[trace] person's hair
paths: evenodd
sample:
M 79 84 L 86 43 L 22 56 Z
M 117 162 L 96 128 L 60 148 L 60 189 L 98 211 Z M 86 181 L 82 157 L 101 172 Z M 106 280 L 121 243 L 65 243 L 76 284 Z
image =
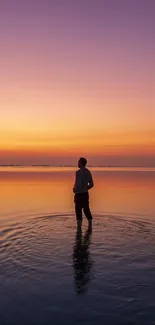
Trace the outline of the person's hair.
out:
M 83 157 L 82 158 L 81 156 L 79 160 L 83 167 L 84 165 L 84 168 L 87 164 L 87 159 Z

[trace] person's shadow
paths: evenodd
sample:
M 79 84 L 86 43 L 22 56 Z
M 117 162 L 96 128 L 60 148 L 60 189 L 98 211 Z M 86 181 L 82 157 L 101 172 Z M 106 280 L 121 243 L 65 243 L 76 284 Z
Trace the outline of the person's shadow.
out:
M 76 235 L 75 242 L 73 248 L 73 265 L 74 273 L 75 289 L 77 294 L 81 294 L 86 292 L 88 289 L 88 285 L 91 278 L 92 266 L 92 262 L 89 249 L 92 231 L 92 228 L 88 228 L 84 236 L 82 236 L 82 233 L 81 229 L 77 230 Z

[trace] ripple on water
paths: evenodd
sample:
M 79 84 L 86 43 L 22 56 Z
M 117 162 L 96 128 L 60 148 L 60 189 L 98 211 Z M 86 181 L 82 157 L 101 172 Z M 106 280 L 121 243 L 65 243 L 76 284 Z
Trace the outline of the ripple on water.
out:
M 50 324 L 51 316 L 55 324 L 87 323 L 85 324 L 103 323 L 103 319 L 110 324 L 155 324 L 155 319 L 154 311 L 155 303 L 154 293 L 155 287 L 154 275 L 155 269 L 154 249 L 155 241 L 155 224 L 150 220 L 145 220 L 139 216 L 133 217 L 129 216 L 95 215 L 92 232 L 87 230 L 86 221 L 84 223 L 82 233 L 76 233 L 74 215 L 63 215 L 48 215 L 29 218 L 0 229 L 0 241 L 1 263 L 0 267 L 1 285 L 0 302 L 2 306 L 0 316 L 1 324 L 20 324 L 21 318 L 23 324 Z

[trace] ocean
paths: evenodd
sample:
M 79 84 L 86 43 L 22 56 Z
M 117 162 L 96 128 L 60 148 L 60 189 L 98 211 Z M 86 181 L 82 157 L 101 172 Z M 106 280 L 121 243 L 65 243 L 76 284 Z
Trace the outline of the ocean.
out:
M 155 248 L 155 168 L 90 168 L 93 175 L 95 186 L 90 193 L 90 204 L 93 216 L 93 226 L 91 232 L 87 226 L 87 220 L 83 218 L 82 232 L 77 232 L 74 210 L 74 199 L 72 190 L 76 168 L 68 167 L 0 167 L 0 254 L 1 258 L 0 269 L 0 325 L 20 324 L 24 325 L 63 324 L 93 324 L 126 325 L 130 324 L 143 325 L 155 324 Z

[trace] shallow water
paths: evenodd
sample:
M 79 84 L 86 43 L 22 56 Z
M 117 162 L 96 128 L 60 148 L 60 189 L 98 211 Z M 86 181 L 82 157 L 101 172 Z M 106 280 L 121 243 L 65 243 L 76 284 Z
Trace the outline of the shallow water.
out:
M 107 170 L 93 171 L 96 186 L 91 194 L 91 200 L 94 216 L 92 232 L 87 230 L 87 223 L 84 218 L 82 234 L 76 232 L 75 219 L 73 212 L 73 200 L 71 189 L 75 170 L 68 170 L 58 171 L 60 170 L 46 172 L 14 171 L 0 171 L 1 196 L 0 233 L 0 252 L 1 256 L 0 273 L 0 324 L 74 324 L 155 324 L 155 282 L 154 278 L 155 266 L 154 248 L 155 244 L 155 205 L 154 201 L 155 187 L 155 171 L 111 171 Z

